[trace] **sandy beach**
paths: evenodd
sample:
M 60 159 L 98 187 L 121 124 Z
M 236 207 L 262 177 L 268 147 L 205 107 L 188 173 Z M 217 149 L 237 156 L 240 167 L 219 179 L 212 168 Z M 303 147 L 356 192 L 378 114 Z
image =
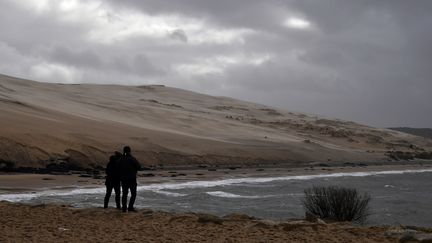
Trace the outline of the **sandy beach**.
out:
M 294 220 L 283 222 L 277 222 L 254 219 L 244 215 L 230 215 L 222 218 L 205 214 L 176 214 L 144 210 L 134 213 L 122 213 L 114 209 L 105 210 L 101 208 L 83 209 L 76 209 L 61 205 L 37 205 L 33 206 L 0 202 L 0 242 L 28 242 L 32 241 L 41 242 L 399 242 L 399 235 L 390 232 L 404 232 L 403 228 L 379 227 L 364 227 L 356 226 L 346 223 L 313 223 L 301 220 Z

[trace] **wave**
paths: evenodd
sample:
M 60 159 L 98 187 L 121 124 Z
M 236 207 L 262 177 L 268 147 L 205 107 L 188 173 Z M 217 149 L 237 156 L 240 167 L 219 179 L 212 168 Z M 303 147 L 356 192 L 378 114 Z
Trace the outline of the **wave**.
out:
M 194 181 L 179 183 L 163 183 L 146 185 L 138 187 L 138 190 L 176 190 L 183 189 L 206 188 L 211 188 L 211 187 L 247 184 L 253 184 L 266 183 L 276 181 L 299 180 L 308 180 L 324 178 L 351 177 L 363 177 L 381 175 L 393 175 L 402 174 L 419 173 L 432 172 L 432 169 L 423 169 L 421 170 L 404 170 L 365 172 L 344 172 L 338 173 L 320 174 L 306 175 L 292 176 L 270 177 L 250 177 L 231 179 L 227 179 L 207 181 Z
M 27 201 L 31 200 L 35 198 L 45 197 L 60 196 L 85 195 L 83 194 L 100 194 L 105 193 L 105 188 L 99 187 L 97 188 L 81 188 L 70 190 L 50 190 L 34 192 L 26 193 L 0 194 L 0 201 L 7 201 L 12 202 Z
M 284 196 L 289 196 L 296 197 L 303 196 L 303 194 L 301 193 L 292 193 L 280 195 L 272 195 L 252 196 L 240 195 L 226 192 L 222 191 L 209 191 L 211 192 L 206 192 L 206 194 L 217 197 L 228 198 L 242 198 L 249 199 L 268 198 Z
M 393 175 L 402 174 L 419 173 L 432 172 L 432 169 L 424 169 L 420 170 L 404 170 L 360 172 L 348 172 L 324 174 L 290 176 L 272 177 L 250 177 L 231 179 L 227 179 L 207 181 L 194 181 L 179 183 L 164 183 L 144 185 L 137 187 L 138 191 L 143 191 L 147 190 L 172 196 L 182 196 L 187 194 L 168 192 L 166 190 L 194 189 L 195 188 L 210 188 L 219 186 L 223 186 L 266 183 L 277 181 L 300 180 L 308 180 L 324 178 L 351 177 L 362 177 L 382 175 Z M 52 190 L 27 193 L 0 194 L 0 201 L 4 200 L 5 201 L 15 202 L 22 201 L 28 201 L 39 197 L 62 196 L 67 196 L 87 194 L 101 194 L 105 193 L 105 187 L 98 187 L 96 188 L 79 188 L 71 190 Z
M 180 193 L 172 192 L 160 190 L 153 190 L 153 192 L 164 195 L 168 196 L 177 197 L 181 197 L 186 196 L 189 194 L 184 194 Z
M 205 192 L 209 195 L 217 197 L 230 198 L 245 198 L 252 199 L 268 197 L 270 196 L 246 196 L 234 194 L 221 191 L 212 191 L 210 192 Z

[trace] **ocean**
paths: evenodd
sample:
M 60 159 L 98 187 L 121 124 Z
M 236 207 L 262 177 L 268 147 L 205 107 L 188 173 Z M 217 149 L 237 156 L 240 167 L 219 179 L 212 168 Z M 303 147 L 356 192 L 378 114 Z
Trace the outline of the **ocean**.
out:
M 304 217 L 304 209 L 301 202 L 304 196 L 304 189 L 317 185 L 331 185 L 355 188 L 362 192 L 368 192 L 371 196 L 371 214 L 366 223 L 370 225 L 412 225 L 428 227 L 432 227 L 432 169 L 421 170 L 338 173 L 311 175 L 264 177 L 248 177 L 210 180 L 206 181 L 172 182 L 155 184 L 139 185 L 135 208 L 146 208 L 174 212 L 200 212 L 213 214 L 221 216 L 233 213 L 242 213 L 264 219 L 280 220 Z M 105 188 L 84 188 L 52 189 L 28 193 L 12 193 L 4 191 L 0 192 L 0 200 L 33 204 L 48 203 L 68 204 L 77 207 L 102 207 Z M 109 204 L 114 205 L 113 195 Z

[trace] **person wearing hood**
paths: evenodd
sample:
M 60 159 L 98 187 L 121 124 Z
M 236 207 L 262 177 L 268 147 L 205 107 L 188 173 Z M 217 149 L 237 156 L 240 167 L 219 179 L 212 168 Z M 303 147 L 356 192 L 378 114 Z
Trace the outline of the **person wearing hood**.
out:
M 119 166 L 120 178 L 122 190 L 122 211 L 125 212 L 129 211 L 130 212 L 136 212 L 134 205 L 136 197 L 137 191 L 137 173 L 141 168 L 141 166 L 135 157 L 131 153 L 131 149 L 129 146 L 125 146 L 123 150 L 123 155 L 119 161 Z M 131 192 L 131 196 L 128 204 L 127 202 L 129 190 Z

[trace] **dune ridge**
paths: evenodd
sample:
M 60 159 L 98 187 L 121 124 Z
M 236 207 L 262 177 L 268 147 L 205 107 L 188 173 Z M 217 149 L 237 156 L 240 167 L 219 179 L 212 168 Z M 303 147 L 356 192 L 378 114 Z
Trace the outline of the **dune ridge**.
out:
M 287 111 L 249 102 L 223 97 L 216 97 L 159 85 L 131 86 L 84 84 L 58 84 L 38 82 L 0 75 L 0 167 L 29 167 L 38 168 L 55 167 L 71 169 L 88 168 L 97 168 L 105 165 L 108 156 L 115 149 L 120 149 L 125 143 L 132 147 L 136 156 L 145 166 L 190 165 L 270 165 L 274 164 L 305 165 L 312 163 L 358 162 L 377 161 L 385 162 L 399 158 L 389 156 L 390 151 L 400 151 L 412 153 L 432 150 L 432 140 L 390 130 L 375 128 L 348 121 L 324 118 L 313 115 Z

